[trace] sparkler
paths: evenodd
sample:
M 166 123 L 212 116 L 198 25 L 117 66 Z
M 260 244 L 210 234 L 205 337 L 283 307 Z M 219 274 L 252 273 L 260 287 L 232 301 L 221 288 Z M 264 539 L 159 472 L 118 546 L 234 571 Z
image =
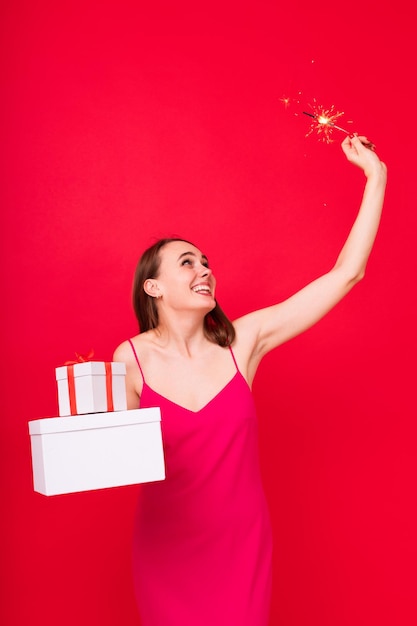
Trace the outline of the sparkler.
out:
M 333 120 L 338 118 L 343 113 L 337 113 L 333 115 L 330 114 L 329 111 L 324 111 L 320 113 L 311 113 L 304 111 L 302 112 L 316 121 L 312 124 L 311 129 L 308 134 L 311 134 L 315 129 L 319 135 L 319 133 L 323 133 L 326 135 L 326 139 L 329 139 L 330 132 L 334 129 L 338 130 L 348 135 L 350 134 L 350 132 L 336 124 Z
M 313 99 L 314 104 L 310 106 L 312 112 L 302 111 L 302 113 L 312 119 L 309 131 L 306 135 L 306 137 L 315 132 L 322 141 L 328 144 L 333 142 L 332 135 L 333 131 L 337 130 L 351 137 L 353 133 L 335 123 L 344 113 L 335 110 L 334 105 L 327 109 L 317 104 L 317 100 Z M 293 102 L 297 105 L 300 105 L 300 97 L 303 92 L 299 91 L 297 99 L 284 96 L 280 99 L 287 109 Z M 373 143 L 362 137 L 361 141 L 364 146 L 372 150 L 376 149 Z M 293 114 L 298 116 L 298 112 Z M 350 120 L 348 123 L 352 123 Z
M 336 130 L 340 131 L 347 135 L 351 135 L 351 132 L 340 126 L 335 122 L 345 113 L 336 111 L 334 105 L 327 109 L 318 104 L 314 97 L 312 106 L 310 103 L 311 112 L 306 111 L 302 111 L 304 115 L 309 116 L 312 120 L 309 131 L 305 136 L 308 136 L 315 132 L 318 135 L 319 139 L 326 143 L 330 143 L 333 141 L 332 136 L 333 131 Z M 280 100 L 284 105 L 286 109 L 292 104 L 300 106 L 300 100 L 302 95 L 302 91 L 299 91 L 296 98 L 291 98 L 287 96 L 283 96 Z M 298 116 L 298 113 L 293 113 L 297 116 Z
M 308 136 L 314 132 L 316 132 L 320 139 L 329 144 L 332 140 L 331 135 L 334 130 L 338 130 L 348 135 L 352 134 L 350 132 L 335 123 L 344 113 L 335 111 L 333 104 L 329 109 L 325 109 L 322 107 L 315 104 L 312 108 L 312 112 L 303 111 L 304 114 L 310 117 L 314 120 L 311 124 L 310 129 L 306 136 Z

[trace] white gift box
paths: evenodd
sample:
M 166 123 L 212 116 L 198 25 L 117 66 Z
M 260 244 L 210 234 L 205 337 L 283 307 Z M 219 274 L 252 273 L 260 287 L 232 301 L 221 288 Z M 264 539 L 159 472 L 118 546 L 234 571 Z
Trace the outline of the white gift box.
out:
M 56 376 L 58 391 L 59 416 L 64 416 L 112 411 L 123 411 L 127 409 L 125 380 L 126 370 L 125 364 L 120 362 L 111 362 L 111 390 L 113 407 L 108 406 L 106 375 L 106 363 L 97 361 L 90 361 L 73 364 L 73 381 L 75 389 L 75 401 L 76 407 L 71 411 L 70 371 L 68 366 L 56 367 Z
M 52 495 L 84 491 L 163 480 L 165 476 L 165 472 L 159 408 L 145 408 L 116 412 L 40 419 L 29 422 L 29 430 L 31 442 L 34 490 L 45 495 Z

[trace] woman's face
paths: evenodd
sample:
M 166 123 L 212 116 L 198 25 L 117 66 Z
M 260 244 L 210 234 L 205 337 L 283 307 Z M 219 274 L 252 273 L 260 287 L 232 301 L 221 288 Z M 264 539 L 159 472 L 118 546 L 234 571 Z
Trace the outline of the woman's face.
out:
M 162 296 L 161 304 L 170 306 L 176 309 L 184 308 L 189 309 L 201 308 L 208 311 L 213 309 L 215 305 L 215 293 L 216 281 L 209 266 L 207 257 L 197 248 L 188 242 L 176 241 L 167 244 L 160 252 L 160 266 L 157 278 L 153 279 L 158 289 L 158 295 Z

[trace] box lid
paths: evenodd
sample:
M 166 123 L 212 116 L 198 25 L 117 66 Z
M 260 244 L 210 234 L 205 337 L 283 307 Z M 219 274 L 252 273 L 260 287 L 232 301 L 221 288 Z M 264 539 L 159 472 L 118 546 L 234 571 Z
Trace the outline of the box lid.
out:
M 105 375 L 106 373 L 105 362 L 93 361 L 87 361 L 89 362 L 75 363 L 74 366 L 74 377 L 77 377 L 91 375 Z M 126 366 L 124 362 L 111 362 L 112 375 L 126 375 Z M 60 380 L 67 379 L 68 373 L 67 366 L 62 366 L 55 368 L 56 376 L 56 380 Z
M 74 366 L 74 377 L 84 376 L 91 375 L 101 375 L 105 376 L 105 363 L 96 361 L 87 361 L 89 362 L 75 363 Z M 68 378 L 68 366 L 62 366 L 55 369 L 56 375 L 56 380 L 60 380 Z
M 29 422 L 29 431 L 30 435 L 34 435 L 55 433 L 86 430 L 153 422 L 161 421 L 160 408 L 158 407 L 148 408 L 102 413 L 87 414 L 62 417 L 46 418 L 35 420 Z

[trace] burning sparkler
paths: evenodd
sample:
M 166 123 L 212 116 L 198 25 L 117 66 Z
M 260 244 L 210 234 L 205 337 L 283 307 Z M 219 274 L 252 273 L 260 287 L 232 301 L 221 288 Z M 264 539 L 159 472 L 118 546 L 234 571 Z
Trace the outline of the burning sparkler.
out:
M 336 121 L 345 113 L 336 111 L 333 104 L 328 110 L 318 105 L 315 102 L 312 107 L 312 112 L 303 111 L 304 114 L 310 117 L 314 120 L 311 124 L 310 129 L 306 136 L 308 136 L 314 132 L 316 132 L 320 139 L 329 144 L 332 140 L 331 135 L 334 130 L 339 130 L 349 136 L 351 133 L 337 124 Z
M 314 119 L 311 125 L 310 130 L 307 134 L 309 137 L 315 130 L 322 140 L 328 143 L 332 141 L 331 134 L 333 130 L 338 130 L 348 135 L 351 133 L 334 122 L 343 115 L 343 112 L 335 112 L 333 106 L 327 110 L 320 108 L 316 108 L 313 113 L 303 111 L 304 114 Z
M 336 124 L 335 121 L 345 113 L 341 112 L 335 112 L 333 104 L 331 108 L 326 110 L 315 105 L 312 113 L 303 111 L 304 114 L 314 119 L 306 136 L 308 136 L 316 130 L 318 137 L 327 143 L 332 142 L 331 134 L 333 130 L 338 130 L 348 135 L 352 135 L 352 132 L 345 129 Z M 364 146 L 372 150 L 375 150 L 375 145 L 371 142 L 361 137 L 361 141 Z
M 351 134 L 349 131 L 339 126 L 336 122 L 344 113 L 342 112 L 336 111 L 334 105 L 327 109 L 317 104 L 315 98 L 313 101 L 313 105 L 309 105 L 311 109 L 311 112 L 303 111 L 302 112 L 313 120 L 311 123 L 310 129 L 306 136 L 308 136 L 315 132 L 319 137 L 319 139 L 327 143 L 331 143 L 333 140 L 331 136 L 334 130 L 339 130 L 347 135 Z M 300 97 L 303 92 L 298 92 L 297 98 L 292 98 L 284 96 L 280 99 L 286 109 L 292 104 L 300 105 Z
M 314 104 L 310 106 L 312 112 L 302 111 L 303 114 L 313 119 L 311 123 L 310 128 L 306 136 L 307 137 L 313 133 L 317 133 L 318 139 L 328 144 L 333 141 L 332 136 L 333 131 L 337 130 L 351 136 L 353 132 L 347 130 L 335 123 L 345 113 L 336 111 L 334 105 L 327 109 L 318 104 L 314 98 Z M 284 96 L 281 100 L 287 109 L 292 102 L 300 106 L 300 99 L 295 99 Z M 373 150 L 376 147 L 370 142 L 364 139 L 362 141 L 363 145 Z M 298 97 L 301 96 L 301 92 L 298 92 Z M 298 113 L 293 114 L 298 115 Z M 353 123 L 349 121 L 348 123 Z

